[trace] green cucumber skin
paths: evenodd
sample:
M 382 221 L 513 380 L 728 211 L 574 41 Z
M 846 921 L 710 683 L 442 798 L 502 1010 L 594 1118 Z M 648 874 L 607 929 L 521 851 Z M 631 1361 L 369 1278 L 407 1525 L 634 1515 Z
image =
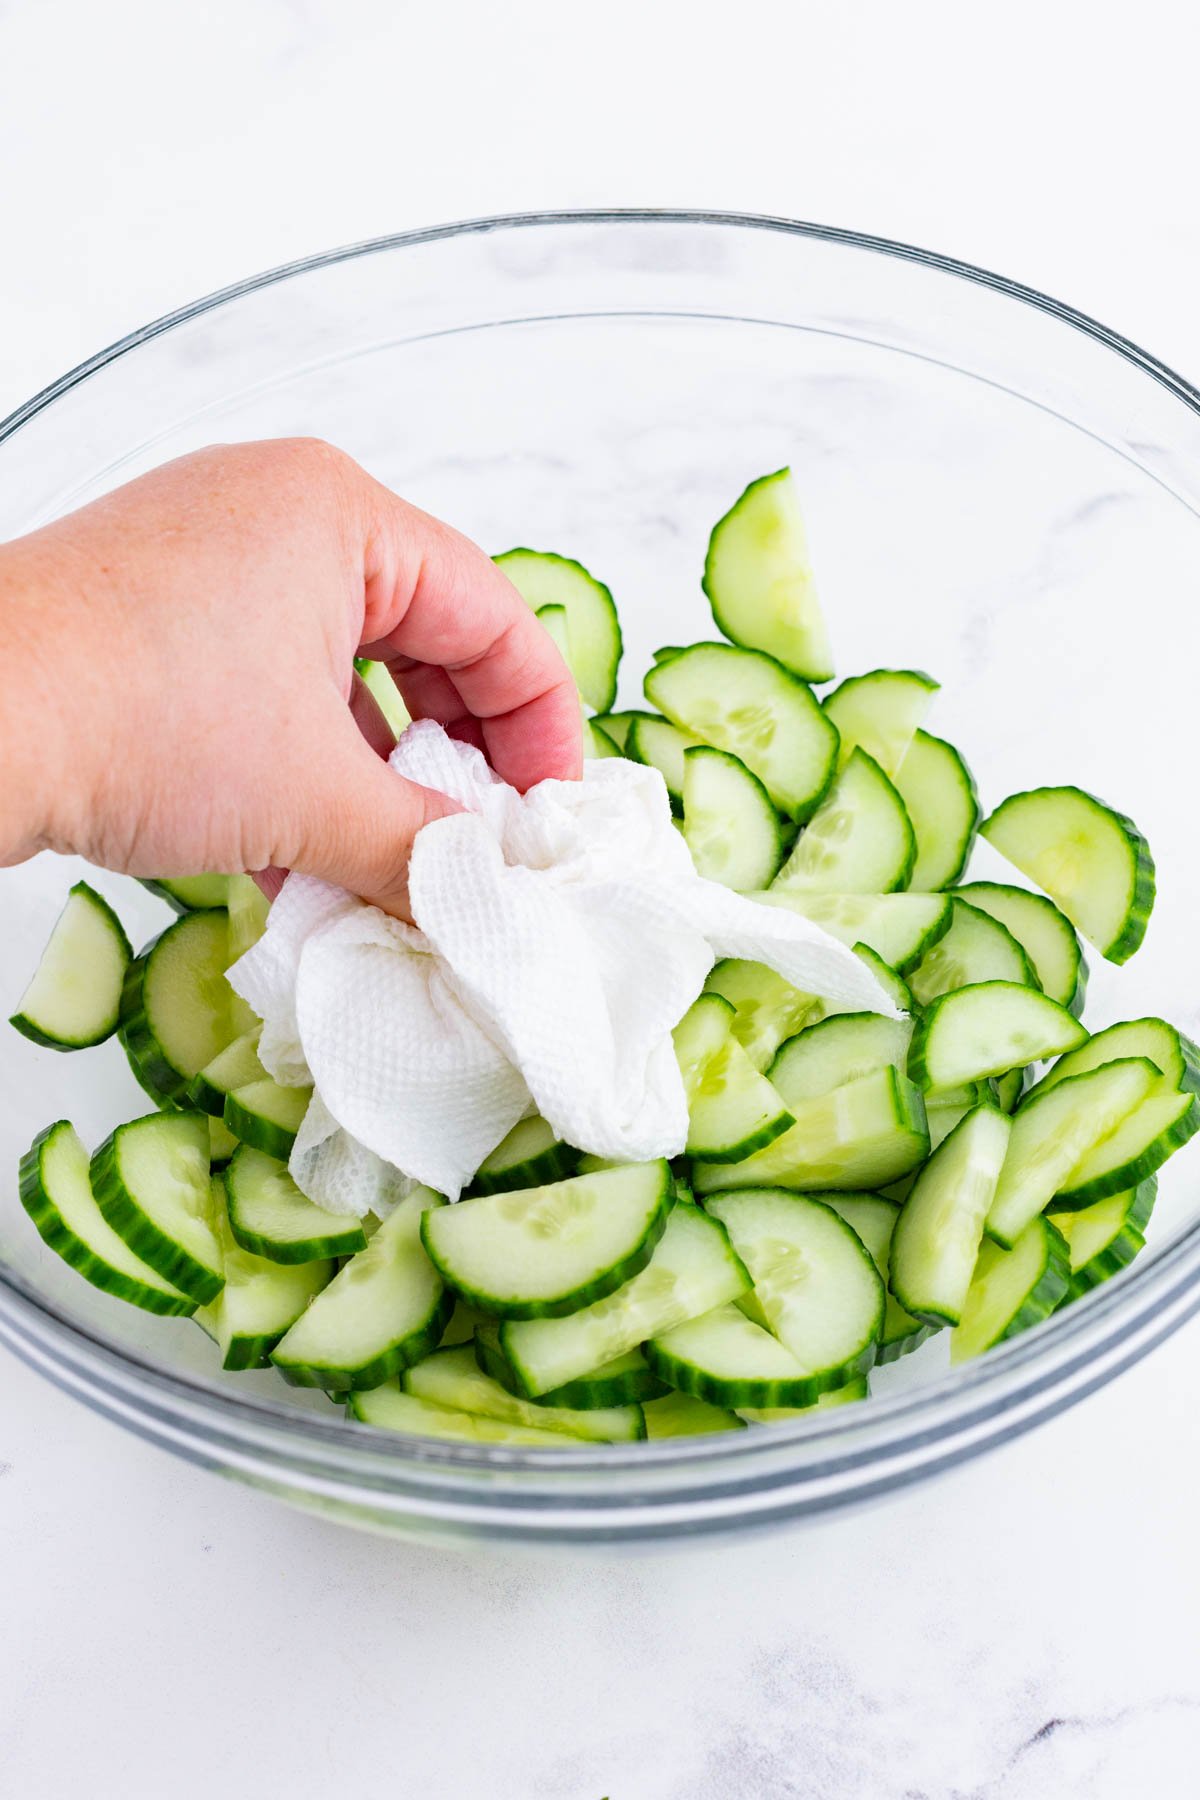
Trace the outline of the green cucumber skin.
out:
M 137 877 L 139 885 L 166 903 L 176 914 L 181 915 L 189 910 L 182 901 L 158 881 L 148 877 Z
M 95 1046 L 105 1041 L 117 1031 L 119 1023 L 119 1013 L 106 1028 L 88 1037 L 66 1040 L 46 1034 L 20 1011 L 9 1018 L 10 1025 L 30 1041 L 42 1047 L 61 1052 L 70 1052 Z M 101 910 L 115 931 L 125 953 L 127 969 L 133 959 L 132 946 L 117 914 L 104 898 L 84 880 L 71 885 L 68 897 L 84 892 L 92 904 Z
M 182 1103 L 190 1109 L 196 1110 L 227 1123 L 224 1119 L 226 1096 L 225 1092 L 212 1086 L 200 1072 L 189 1082 L 182 1097 Z M 135 1076 L 139 1073 L 135 1068 Z
M 577 572 L 592 586 L 604 595 L 611 620 L 614 656 L 612 670 L 606 677 L 602 697 L 598 688 L 595 696 L 603 699 L 603 704 L 596 704 L 593 711 L 601 716 L 611 710 L 615 702 L 618 682 L 618 669 L 624 653 L 624 640 L 618 611 L 610 589 L 575 558 L 566 557 L 556 552 L 536 551 L 525 545 L 518 545 L 494 556 L 493 561 L 506 573 L 506 559 L 522 556 L 535 557 L 541 561 L 550 562 Z
M 57 1121 L 38 1133 L 19 1163 L 19 1196 L 22 1205 L 45 1244 L 70 1267 L 97 1289 L 159 1316 L 191 1316 L 197 1302 L 182 1297 L 175 1299 L 160 1290 L 136 1282 L 112 1269 L 93 1253 L 66 1225 L 51 1199 L 42 1179 L 42 1152 L 50 1137 L 66 1121 Z
M 718 1150 L 689 1151 L 689 1159 L 708 1164 L 737 1163 L 772 1143 L 795 1123 L 793 1116 L 786 1110 L 732 1147 Z
M 283 1336 L 283 1331 L 267 1334 L 235 1334 L 232 1338 L 222 1363 L 222 1369 L 232 1372 L 240 1372 L 270 1367 L 270 1354 Z
M 662 1397 L 670 1391 L 669 1384 L 660 1380 L 648 1366 L 645 1371 L 636 1371 L 598 1383 L 583 1377 L 536 1397 L 537 1404 L 580 1410 L 595 1410 L 618 1405 L 635 1404 Z M 522 1393 L 515 1374 L 499 1347 L 486 1342 L 476 1333 L 473 1341 L 476 1360 L 480 1370 L 517 1398 L 529 1398 Z
M 643 1353 L 651 1367 L 669 1386 L 692 1397 L 731 1410 L 741 1407 L 805 1407 L 816 1403 L 823 1394 L 840 1388 L 857 1377 L 865 1375 L 877 1360 L 878 1342 L 874 1339 L 851 1361 L 803 1378 L 751 1379 L 730 1380 L 719 1378 L 663 1350 L 652 1339 L 643 1346 Z
M 160 1111 L 168 1112 L 180 1110 L 190 1110 L 185 1094 L 178 1102 L 169 1094 L 156 1085 L 150 1071 L 144 1067 L 129 1040 L 123 1026 L 119 1024 L 116 1034 L 134 1079 L 142 1090 Z
M 234 1194 L 230 1190 L 228 1206 L 229 1226 L 235 1241 L 241 1249 L 281 1265 L 297 1265 L 322 1260 L 352 1256 L 366 1247 L 367 1239 L 360 1223 L 348 1219 L 346 1231 L 281 1243 L 266 1239 L 239 1222 Z
M 430 1244 L 427 1223 L 431 1213 L 422 1214 L 420 1230 L 421 1241 L 427 1255 L 448 1287 L 467 1304 L 492 1317 L 515 1321 L 566 1316 L 608 1296 L 646 1267 L 665 1229 L 675 1198 L 674 1184 L 669 1168 L 664 1163 L 664 1177 L 657 1205 L 642 1238 L 626 1257 L 569 1293 L 545 1300 L 517 1301 L 501 1300 L 498 1296 L 457 1284 Z
M 747 645 L 731 625 L 717 592 L 718 583 L 714 580 L 713 567 L 716 560 L 716 547 L 722 527 L 739 513 L 752 494 L 791 472 L 785 465 L 750 482 L 713 528 L 710 534 L 701 581 L 702 590 L 709 602 L 715 624 L 724 637 L 736 647 L 756 649 L 757 645 Z M 827 668 L 823 662 L 805 669 L 789 667 L 788 672 L 806 682 L 819 684 L 832 679 L 835 672 L 831 659 Z M 667 661 L 679 653 L 679 647 L 667 646 L 663 651 L 655 652 L 653 662 Z
M 438 1347 L 454 1309 L 455 1297 L 451 1290 L 444 1288 L 426 1324 L 391 1346 L 367 1363 L 356 1368 L 347 1368 L 325 1365 L 279 1362 L 272 1356 L 273 1365 L 290 1385 L 323 1390 L 329 1394 L 346 1395 L 351 1391 L 368 1390 L 379 1386 L 429 1354 Z
M 295 1143 L 296 1133 L 244 1108 L 237 1100 L 234 1093 L 230 1092 L 224 1096 L 222 1113 L 223 1121 L 229 1131 L 243 1143 L 282 1162 L 287 1163 Z
M 1052 1208 L 1057 1211 L 1079 1211 L 1112 1194 L 1139 1187 L 1200 1130 L 1200 1097 L 1196 1097 L 1187 1111 L 1138 1155 L 1106 1174 L 1055 1195 Z
M 974 984 L 940 995 L 927 1005 L 916 1022 L 909 1051 L 907 1071 L 909 1079 L 926 1093 L 936 1090 L 936 1084 L 928 1069 L 926 1058 L 929 1040 L 937 1025 L 940 1013 L 948 1007 L 957 1008 L 960 996 L 970 993 L 982 993 L 985 988 L 1008 988 L 1019 984 L 989 981 Z M 1013 1073 L 1012 1069 L 1006 1069 L 976 1079 L 1001 1079 Z M 1055 1002 L 1046 1001 L 1038 989 L 1034 989 L 1042 1005 L 1057 1006 Z M 1079 1036 L 1074 1048 L 1087 1039 L 1083 1027 L 1079 1025 Z M 1128 1187 L 1137 1184 L 1128 1182 L 1121 1185 Z M 1071 1054 L 1069 1050 L 1060 1054 Z
M 224 1287 L 224 1278 L 200 1263 L 165 1234 L 149 1219 L 125 1185 L 120 1173 L 117 1141 L 123 1127 L 118 1127 L 98 1148 L 91 1159 L 90 1176 L 96 1202 L 107 1221 L 134 1254 L 201 1306 L 213 1301 Z
M 490 1175 L 477 1174 L 470 1186 L 461 1197 L 465 1199 L 547 1185 L 572 1176 L 577 1170 L 579 1153 L 565 1144 L 559 1143 L 525 1161 Z
M 1043 1216 L 1046 1244 L 1046 1258 L 1041 1276 L 1018 1310 L 986 1348 L 991 1348 L 1045 1321 L 1059 1306 L 1070 1284 L 1070 1258 L 1067 1243 L 1051 1222 Z
M 165 1056 L 147 1018 L 144 1001 L 145 979 L 150 956 L 173 926 L 168 926 L 128 965 L 122 991 L 118 1034 L 135 1077 L 146 1092 L 163 1109 L 197 1110 L 188 1092 L 191 1077 L 176 1069 Z M 220 911 L 224 909 L 213 908 L 181 913 L 181 917 L 194 918 L 204 911 Z
M 1060 1306 L 1065 1306 L 1119 1273 L 1132 1262 L 1145 1246 L 1144 1228 L 1152 1213 L 1157 1194 L 1157 1177 L 1151 1175 L 1136 1191 L 1134 1201 L 1119 1233 L 1101 1250 L 1071 1275 L 1070 1284 Z M 1053 1224 L 1053 1208 L 1049 1220 Z
M 893 1339 L 884 1338 L 880 1341 L 875 1358 L 876 1364 L 883 1364 L 895 1361 L 917 1349 L 936 1333 L 939 1327 L 925 1323 L 918 1324 L 917 1328 Z

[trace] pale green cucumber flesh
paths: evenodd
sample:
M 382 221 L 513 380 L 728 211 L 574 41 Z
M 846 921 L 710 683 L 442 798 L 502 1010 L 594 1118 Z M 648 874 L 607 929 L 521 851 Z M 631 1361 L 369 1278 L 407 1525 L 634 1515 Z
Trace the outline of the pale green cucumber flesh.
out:
M 238 1147 L 224 1174 L 231 1233 L 243 1250 L 278 1263 L 300 1263 L 354 1254 L 365 1247 L 367 1240 L 361 1220 L 328 1211 L 312 1202 L 297 1188 L 283 1162 L 251 1146 Z
M 918 729 L 893 779 L 910 818 L 916 845 L 915 861 L 907 884 L 911 891 L 926 892 L 946 889 L 958 880 L 968 861 L 981 816 L 974 780 L 960 753 L 950 743 Z
M 517 1426 L 557 1431 L 577 1439 L 599 1442 L 631 1442 L 645 1437 L 645 1426 L 639 1405 L 578 1409 L 550 1405 L 514 1395 L 480 1368 L 471 1345 L 437 1350 L 406 1369 L 400 1379 L 404 1391 L 426 1401 Z
M 117 1029 L 125 973 L 132 959 L 131 945 L 114 911 L 85 881 L 75 883 L 10 1023 L 26 1037 L 45 1047 L 66 1052 L 95 1045 L 107 1039 Z

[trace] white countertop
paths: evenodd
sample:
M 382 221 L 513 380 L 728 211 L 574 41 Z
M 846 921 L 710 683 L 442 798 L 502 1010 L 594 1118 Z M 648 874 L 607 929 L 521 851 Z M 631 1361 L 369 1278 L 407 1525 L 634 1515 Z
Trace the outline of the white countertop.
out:
M 1200 1357 L 1200 1321 L 1052 1426 L 872 1511 L 751 1541 L 624 1557 L 458 1552 L 375 1540 L 299 1514 L 167 1457 L 86 1412 L 7 1356 L 0 1374 L 0 1792 L 27 1800 L 96 1796 L 321 1800 L 990 1800 L 1191 1800 L 1200 1748 L 1200 1563 L 1195 1550 L 1200 1430 L 1188 1375 Z M 483 4 L 414 8 L 396 0 L 212 0 L 201 11 L 136 0 L 17 7 L 0 0 L 0 244 L 0 413 L 109 339 L 203 291 L 314 248 L 444 218 L 551 205 L 669 203 L 766 211 L 856 226 L 956 253 L 1060 294 L 1194 375 L 1200 365 L 1200 238 L 1194 205 L 1194 40 L 1159 0 L 1138 9 L 1142 39 L 1083 34 L 1078 8 L 1021 0 L 996 21 L 955 5 L 765 6 Z

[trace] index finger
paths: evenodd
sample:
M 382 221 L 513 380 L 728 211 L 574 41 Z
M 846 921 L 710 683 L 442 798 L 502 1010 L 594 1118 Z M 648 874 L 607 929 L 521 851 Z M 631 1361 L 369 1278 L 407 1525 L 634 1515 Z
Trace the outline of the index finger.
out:
M 362 653 L 387 664 L 401 685 L 406 668 L 414 663 L 443 669 L 462 705 L 462 716 L 479 720 L 489 759 L 499 775 L 522 791 L 545 778 L 578 779 L 582 768 L 581 716 L 576 684 L 554 642 L 512 584 L 480 548 L 448 526 L 404 502 L 372 481 L 363 533 L 365 606 Z

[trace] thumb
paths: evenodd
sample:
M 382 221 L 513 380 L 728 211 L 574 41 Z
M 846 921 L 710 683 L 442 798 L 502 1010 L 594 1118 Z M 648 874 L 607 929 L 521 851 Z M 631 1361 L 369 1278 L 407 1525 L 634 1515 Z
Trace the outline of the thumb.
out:
M 425 824 L 463 810 L 447 796 L 409 781 L 392 771 L 362 735 L 345 709 L 333 730 L 317 743 L 301 793 L 296 845 L 288 866 L 355 893 L 393 916 L 412 923 L 408 897 L 408 866 L 414 838 Z

